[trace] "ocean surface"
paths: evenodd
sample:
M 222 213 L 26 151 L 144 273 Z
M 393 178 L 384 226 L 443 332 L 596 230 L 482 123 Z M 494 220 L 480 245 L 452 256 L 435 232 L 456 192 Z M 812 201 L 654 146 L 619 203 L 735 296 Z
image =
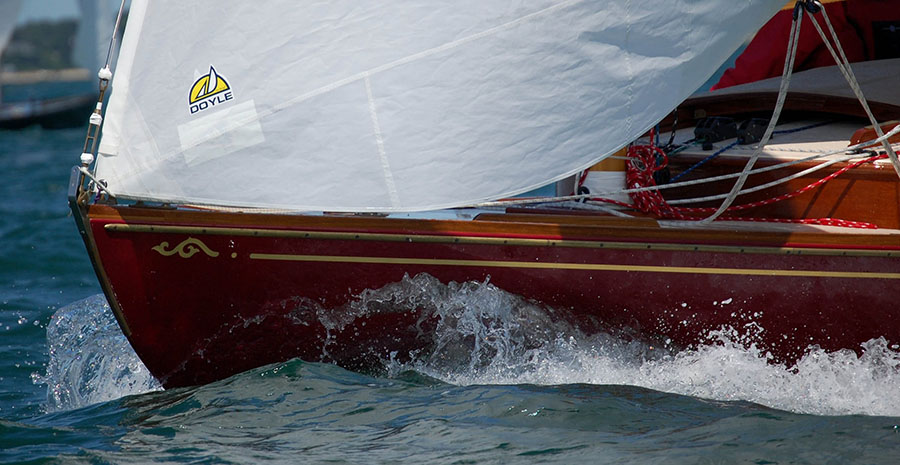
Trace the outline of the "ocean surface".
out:
M 69 170 L 79 157 L 84 129 L 49 131 L 33 128 L 14 132 L 0 131 L 0 164 L 2 171 L 0 219 L 0 463 L 425 463 L 448 464 L 570 463 L 597 464 L 900 464 L 900 353 L 881 340 L 870 341 L 861 358 L 852 353 L 826 354 L 815 350 L 793 367 L 769 365 L 764 354 L 740 346 L 740 332 L 718 334 L 721 343 L 688 353 L 670 354 L 608 336 L 577 337 L 557 331 L 536 331 L 508 317 L 542 311 L 538 308 L 510 308 L 517 300 L 485 282 L 439 290 L 456 314 L 456 324 L 442 327 L 434 337 L 453 343 L 454 350 L 401 365 L 388 359 L 380 376 L 357 374 L 331 365 L 292 360 L 259 368 L 207 386 L 162 391 L 134 354 L 115 323 L 100 290 L 65 202 Z M 726 303 L 727 289 L 710 289 L 709 298 Z

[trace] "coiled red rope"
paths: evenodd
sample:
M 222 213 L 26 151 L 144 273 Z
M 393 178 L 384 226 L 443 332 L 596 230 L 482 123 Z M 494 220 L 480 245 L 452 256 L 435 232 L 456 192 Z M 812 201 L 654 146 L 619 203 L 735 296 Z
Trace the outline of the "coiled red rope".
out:
M 668 165 L 668 159 L 664 151 L 653 143 L 653 131 L 650 133 L 650 145 L 633 145 L 628 148 L 628 159 L 626 174 L 626 188 L 632 189 L 656 186 L 654 174 Z M 711 207 L 705 208 L 675 207 L 669 204 L 658 190 L 629 193 L 633 204 L 618 201 L 606 198 L 592 198 L 591 200 L 614 204 L 664 218 L 691 221 L 701 220 L 705 216 L 694 216 L 715 212 L 716 208 Z M 871 156 L 848 165 L 806 186 L 791 192 L 765 199 L 729 207 L 726 212 L 740 211 L 772 204 L 793 198 L 820 186 L 848 171 L 864 164 L 888 157 L 884 154 Z M 799 219 L 765 218 L 731 217 L 721 216 L 718 220 L 822 225 L 866 229 L 877 229 L 877 225 L 871 223 L 831 218 Z

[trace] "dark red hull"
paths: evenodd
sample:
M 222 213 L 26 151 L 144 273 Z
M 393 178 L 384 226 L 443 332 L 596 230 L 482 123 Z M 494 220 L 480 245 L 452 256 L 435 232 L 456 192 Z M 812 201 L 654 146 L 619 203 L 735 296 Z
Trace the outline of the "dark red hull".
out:
M 489 280 L 492 285 L 550 307 L 586 332 L 618 330 L 682 348 L 701 343 L 710 330 L 729 325 L 742 331 L 751 320 L 764 329 L 755 340 L 779 360 L 795 360 L 813 343 L 830 350 L 859 347 L 860 343 L 879 337 L 900 342 L 900 318 L 896 318 L 900 275 L 900 240 L 890 235 L 708 231 L 659 228 L 654 220 L 538 215 L 491 215 L 471 221 L 401 220 L 366 217 L 324 217 L 234 214 L 128 207 L 91 206 L 88 229 L 98 251 L 93 257 L 106 292 L 132 345 L 152 373 L 167 387 L 207 383 L 259 365 L 297 357 L 312 361 L 329 361 L 354 369 L 371 368 L 394 351 L 401 359 L 411 350 L 429 350 L 428 330 L 436 323 L 417 309 L 386 304 L 355 308 L 364 290 L 381 288 L 424 272 L 443 283 Z

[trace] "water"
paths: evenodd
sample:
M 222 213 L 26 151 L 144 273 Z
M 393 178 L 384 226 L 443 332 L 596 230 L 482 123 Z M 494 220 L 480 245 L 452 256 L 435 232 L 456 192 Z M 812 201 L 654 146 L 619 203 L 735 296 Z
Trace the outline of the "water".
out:
M 900 354 L 883 341 L 870 341 L 864 355 L 814 351 L 793 368 L 767 364 L 765 355 L 739 344 L 742 334 L 725 331 L 712 335 L 722 343 L 679 354 L 605 335 L 585 336 L 555 320 L 549 310 L 505 293 L 488 282 L 444 285 L 421 274 L 363 297 L 360 305 L 386 299 L 423 305 L 442 319 L 434 337 L 436 350 L 405 363 L 385 360 L 383 372 L 369 376 L 326 365 L 293 360 L 253 370 L 207 386 L 162 391 L 138 361 L 115 324 L 100 291 L 65 203 L 65 189 L 71 164 L 78 158 L 83 130 L 0 132 L 0 161 L 3 167 L 0 251 L 0 463 L 552 463 L 733 463 L 900 464 Z M 727 291 L 712 290 L 711 300 L 727 300 Z

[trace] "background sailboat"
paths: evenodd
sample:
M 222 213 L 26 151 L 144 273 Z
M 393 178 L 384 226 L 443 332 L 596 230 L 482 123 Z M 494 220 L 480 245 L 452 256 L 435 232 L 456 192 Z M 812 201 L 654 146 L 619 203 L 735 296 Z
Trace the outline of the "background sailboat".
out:
M 73 61 L 81 67 L 90 70 L 92 77 L 105 64 L 113 32 L 116 12 L 108 0 L 77 0 L 80 13 L 80 19 L 73 52 Z
M 88 80 L 78 77 L 69 82 L 71 72 L 61 74 L 66 82 L 58 89 L 48 92 L 41 87 L 46 72 L 32 72 L 17 81 L 19 97 L 2 103 L 0 107 L 0 128 L 15 129 L 36 125 L 51 129 L 83 126 L 97 102 L 95 76 L 101 62 L 105 62 L 111 36 L 114 17 L 107 0 L 79 0 L 80 16 L 73 54 L 74 64 L 85 69 Z M 21 2 L 17 0 L 5 0 L 0 8 L 7 8 L 0 20 L 9 33 L 5 36 L 7 40 L 18 20 Z M 5 49 L 7 41 L 3 41 L 1 49 Z

